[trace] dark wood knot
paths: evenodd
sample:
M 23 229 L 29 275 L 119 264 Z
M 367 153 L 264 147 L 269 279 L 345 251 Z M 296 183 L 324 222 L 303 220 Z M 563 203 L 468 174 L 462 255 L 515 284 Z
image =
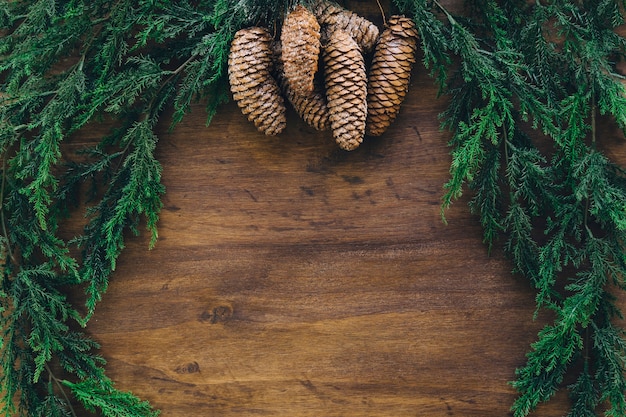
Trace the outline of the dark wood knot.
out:
M 199 364 L 195 361 L 193 362 L 187 363 L 179 366 L 174 369 L 175 372 L 179 374 L 188 374 L 200 372 L 200 368 Z
M 233 313 L 233 308 L 229 305 L 220 305 L 215 307 L 204 310 L 200 315 L 199 320 L 202 322 L 208 322 L 211 324 L 215 324 L 219 322 L 224 322 L 231 318 Z

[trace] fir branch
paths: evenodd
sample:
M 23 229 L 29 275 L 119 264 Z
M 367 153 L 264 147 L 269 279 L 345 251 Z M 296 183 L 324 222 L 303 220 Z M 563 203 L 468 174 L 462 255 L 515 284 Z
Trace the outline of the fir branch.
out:
M 95 352 L 99 345 L 72 327 L 86 324 L 104 295 L 129 231 L 136 233 L 145 219 L 152 247 L 158 239 L 157 224 L 162 202 L 161 166 L 155 155 L 159 137 L 155 134 L 165 108 L 174 108 L 170 129 L 183 120 L 194 100 L 206 101 L 207 123 L 228 96 L 225 86 L 229 44 L 238 28 L 260 24 L 274 28 L 297 0 L 213 0 L 204 2 L 0 0 L 0 149 L 3 158 L 0 194 L 1 248 L 5 261 L 0 291 L 2 334 L 2 412 L 41 415 L 75 415 L 70 395 L 88 410 L 110 416 L 154 416 L 149 404 L 116 389 L 104 373 L 104 362 Z M 450 129 L 451 167 L 443 198 L 442 212 L 468 188 L 473 194 L 469 205 L 483 226 L 485 242 L 491 250 L 500 239 L 516 273 L 524 275 L 536 291 L 537 310 L 550 309 L 556 318 L 541 330 L 513 384 L 520 394 L 513 406 L 514 416 L 525 416 L 561 389 L 565 375 L 581 362 L 584 366 L 569 389 L 572 403 L 571 415 L 591 415 L 604 405 L 608 415 L 621 416 L 625 414 L 624 377 L 626 351 L 623 332 L 613 324 L 621 316 L 610 291 L 625 289 L 626 179 L 623 169 L 613 164 L 598 148 L 597 116 L 604 115 L 626 129 L 626 94 L 614 62 L 626 55 L 626 40 L 614 31 L 623 22 L 623 4 L 610 0 L 594 2 L 472 0 L 465 16 L 455 16 L 436 0 L 394 0 L 394 6 L 414 19 L 420 33 L 423 61 L 450 105 L 442 115 L 442 126 Z M 99 118 L 116 119 L 117 127 L 95 144 L 81 163 L 66 163 L 62 145 Z M 82 235 L 70 240 L 59 237 L 59 221 L 79 191 L 86 183 L 87 221 Z M 87 315 L 83 318 L 64 295 L 67 285 L 85 286 Z M 61 380 L 50 369 L 54 360 L 72 381 Z
M 425 0 L 394 0 L 394 4 L 398 7 L 400 11 L 412 17 L 420 34 L 421 43 L 421 47 L 424 53 L 423 62 L 425 67 L 431 69 L 431 76 L 435 77 L 442 93 L 447 84 L 448 70 L 451 63 L 449 40 L 449 30 L 436 15 L 436 11 L 431 10 L 429 3 Z
M 93 412 L 99 410 L 104 417 L 148 416 L 149 417 L 156 417 L 159 413 L 153 411 L 147 402 L 139 401 L 136 397 L 131 394 L 115 389 L 112 382 L 106 378 L 95 379 L 91 378 L 75 383 L 68 381 L 63 381 L 63 384 L 69 388 L 73 394 L 87 410 Z
M 570 396 L 573 402 L 572 408 L 566 417 L 573 417 L 577 416 L 584 417 L 596 417 L 596 410 L 598 403 L 598 394 L 592 378 L 589 372 L 589 364 L 587 359 L 584 363 L 584 368 L 575 383 L 569 386 Z
M 595 374 L 595 379 L 598 385 L 598 392 L 597 396 L 599 401 L 607 401 L 610 406 L 605 415 L 612 417 L 624 416 L 626 412 L 626 403 L 624 393 L 626 390 L 626 379 L 625 375 L 626 367 L 626 344 L 624 340 L 624 332 L 615 328 L 611 323 L 605 322 L 602 327 L 594 325 L 594 331 L 593 350 L 596 373 Z
M 481 224 L 484 231 L 484 241 L 488 246 L 491 252 L 493 243 L 503 230 L 502 205 L 502 187 L 500 175 L 501 157 L 500 149 L 496 146 L 488 146 L 483 168 L 476 176 L 468 186 L 477 191 L 470 202 L 470 208 L 472 212 L 479 215 Z
M 3 326 L 2 373 L 1 377 L 3 412 L 45 415 L 75 415 L 69 396 L 83 403 L 87 410 L 110 416 L 138 417 L 156 415 L 149 405 L 130 394 L 116 390 L 104 374 L 102 359 L 94 352 L 99 346 L 71 324 L 86 325 L 106 290 L 125 242 L 126 231 L 139 233 L 138 226 L 144 220 L 154 246 L 158 237 L 157 226 L 164 190 L 161 180 L 161 167 L 155 156 L 158 138 L 155 132 L 166 107 L 174 107 L 173 127 L 187 113 L 193 100 L 207 100 L 207 122 L 226 98 L 226 66 L 230 41 L 238 29 L 251 24 L 275 24 L 296 1 L 213 0 L 208 2 L 177 2 L 83 1 L 57 2 L 33 0 L 20 2 L 0 1 L 0 83 L 0 149 L 3 155 L 1 204 L 2 235 L 0 242 L 7 256 L 2 285 Z M 118 126 L 96 144 L 82 163 L 66 163 L 62 145 L 87 126 L 104 117 L 118 119 Z M 86 182 L 87 220 L 83 234 L 68 241 L 58 235 L 59 221 Z M 81 318 L 78 308 L 64 297 L 66 286 L 79 284 L 85 287 L 87 315 Z M 62 381 L 50 371 L 53 360 L 74 381 Z
M 596 113 L 610 115 L 620 128 L 624 125 L 624 89 L 613 67 L 615 57 L 624 56 L 624 39 L 613 30 L 624 22 L 622 5 L 615 1 L 587 2 L 496 2 L 488 0 L 475 0 L 469 3 L 469 14 L 462 17 L 454 16 L 435 0 L 433 7 L 442 13 L 446 27 L 437 31 L 437 38 L 423 32 L 425 62 L 441 62 L 437 49 L 455 56 L 460 62 L 444 85 L 451 102 L 443 116 L 443 125 L 451 130 L 451 176 L 445 187 L 443 210 L 461 195 L 467 185 L 474 193 L 469 208 L 480 217 L 486 243 L 491 247 L 501 234 L 505 236 L 504 250 L 511 258 L 514 271 L 527 277 L 537 292 L 537 313 L 543 308 L 551 309 L 557 318 L 541 330 L 513 384 L 520 394 L 512 408 L 515 417 L 526 416 L 560 389 L 565 376 L 581 358 L 586 365 L 569 391 L 573 401 L 570 415 L 594 415 L 603 402 L 609 404 L 607 415 L 624 415 L 624 335 L 613 331 L 612 320 L 622 315 L 609 294 L 611 288 L 624 288 L 624 218 L 626 197 L 623 170 L 610 162 L 597 148 Z M 397 2 L 402 11 L 421 11 L 427 6 L 421 1 Z M 554 151 L 547 145 L 533 143 L 530 136 L 553 142 Z M 527 133 L 529 120 L 531 130 L 541 132 Z

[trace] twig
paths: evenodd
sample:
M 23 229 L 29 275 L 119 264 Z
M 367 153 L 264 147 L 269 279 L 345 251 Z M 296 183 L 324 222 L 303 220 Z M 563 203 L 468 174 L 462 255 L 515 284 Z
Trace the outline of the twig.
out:
M 386 19 L 384 11 L 382 6 L 379 0 L 376 0 L 376 1 L 381 13 L 383 22 L 383 25 L 386 26 Z
M 6 224 L 4 209 L 4 196 L 6 180 L 6 155 L 7 154 L 3 153 L 2 160 L 2 178 L 0 184 L 0 221 L 2 228 L 2 232 L 7 242 L 7 247 L 9 256 L 11 260 L 14 264 L 17 264 L 17 261 L 14 256 L 13 251 L 10 246 L 10 242 Z
M 592 137 L 592 146 L 595 147 L 596 143 L 596 111 L 597 113 L 596 105 L 596 101 L 595 92 L 593 92 L 592 95 L 591 119 Z
M 54 381 L 64 398 L 68 406 L 68 408 L 70 412 L 73 417 L 78 417 L 72 405 L 63 385 L 62 385 L 60 380 L 56 377 L 50 368 L 48 364 L 45 364 L 45 368 L 48 373 L 50 379 Z
M 443 5 L 436 0 L 433 0 L 434 4 L 444 13 L 450 22 L 451 24 L 455 25 L 457 24 L 456 20 L 449 12 Z

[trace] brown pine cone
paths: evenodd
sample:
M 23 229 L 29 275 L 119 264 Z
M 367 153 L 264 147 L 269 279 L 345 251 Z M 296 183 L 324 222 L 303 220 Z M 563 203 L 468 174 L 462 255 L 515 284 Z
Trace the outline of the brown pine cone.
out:
M 350 35 L 342 30 L 334 30 L 328 34 L 328 39 L 323 46 L 323 52 L 326 93 L 330 115 L 330 125 L 335 139 L 340 148 L 347 150 L 354 150 L 361 144 L 364 135 L 367 112 L 367 83 L 364 58 L 358 45 Z
M 367 100 L 368 112 L 366 127 L 366 134 L 374 136 L 381 136 L 396 117 L 408 90 L 412 68 L 415 61 L 418 33 L 413 21 L 403 16 L 391 16 L 386 28 L 381 35 L 375 49 L 373 58 L 368 77 L 368 96 Z
M 299 94 L 293 93 L 288 87 L 284 92 L 286 96 L 296 111 L 307 124 L 319 131 L 324 131 L 330 128 L 329 113 L 326 97 L 322 86 L 315 82 L 313 91 L 305 94 Z
M 285 77 L 281 57 L 281 44 L 275 41 L 274 48 L 275 59 L 276 65 L 275 74 L 282 91 L 284 95 L 291 104 L 300 117 L 310 126 L 320 131 L 328 130 L 330 126 L 329 115 L 326 98 L 323 85 L 315 78 L 313 82 L 313 91 L 306 93 L 297 93 L 290 85 Z
M 286 126 L 285 105 L 277 82 L 271 75 L 273 63 L 273 56 L 271 46 L 272 38 L 267 29 L 258 26 L 239 30 L 235 35 L 231 44 L 228 62 L 228 72 L 231 91 L 235 100 L 243 113 L 254 123 L 258 130 L 268 135 L 276 135 L 283 131 Z
M 282 52 L 281 56 L 284 67 L 284 74 L 291 88 L 298 94 L 309 93 L 313 91 L 313 80 L 317 71 L 320 48 L 320 26 L 312 12 L 299 4 L 294 10 L 287 15 L 283 23 L 281 35 Z
M 339 29 L 345 31 L 354 38 L 364 53 L 369 53 L 375 46 L 379 33 L 379 29 L 375 24 L 351 11 L 345 9 L 335 3 L 325 0 L 318 0 L 314 3 L 313 12 L 316 16 L 320 24 L 329 26 L 333 29 Z

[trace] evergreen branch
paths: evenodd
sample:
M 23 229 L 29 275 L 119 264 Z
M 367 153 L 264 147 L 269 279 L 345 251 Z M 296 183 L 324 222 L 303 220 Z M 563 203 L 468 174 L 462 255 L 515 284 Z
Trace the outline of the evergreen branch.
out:
M 603 402 L 608 402 L 611 416 L 623 414 L 623 375 L 622 334 L 613 333 L 603 353 L 589 346 L 613 318 L 622 316 L 607 293 L 610 284 L 624 289 L 624 218 L 626 197 L 622 171 L 597 150 L 596 113 L 611 115 L 620 128 L 624 125 L 623 87 L 613 69 L 611 58 L 624 53 L 624 40 L 612 30 L 623 22 L 622 11 L 615 1 L 602 1 L 598 7 L 568 2 L 506 2 L 505 6 L 489 0 L 474 0 L 471 4 L 474 16 L 455 17 L 436 1 L 432 4 L 443 13 L 448 28 L 439 32 L 441 40 L 425 36 L 422 41 L 433 43 L 424 47 L 425 61 L 439 59 L 432 51 L 439 46 L 457 57 L 459 64 L 444 92 L 448 93 L 450 102 L 442 124 L 452 130 L 451 179 L 446 183 L 442 211 L 461 195 L 466 184 L 474 193 L 469 208 L 479 216 L 489 249 L 501 233 L 507 236 L 504 248 L 513 261 L 513 270 L 527 277 L 537 292 L 537 311 L 546 307 L 556 314 L 555 321 L 541 330 L 513 384 L 520 394 L 512 408 L 515 417 L 525 416 L 554 395 L 579 358 L 585 358 L 585 367 L 569 390 L 574 404 L 570 415 L 593 415 Z M 556 151 L 549 155 L 544 153 L 545 146 L 535 146 L 526 134 L 523 122 L 532 118 L 532 130 L 537 129 L 553 141 Z M 406 10 L 416 10 L 425 5 L 421 2 L 395 2 Z M 506 172 L 506 182 L 498 174 Z
M 626 365 L 626 346 L 623 331 L 617 329 L 610 323 L 606 323 L 601 327 L 594 324 L 594 338 L 593 349 L 595 360 L 595 366 L 596 370 L 595 379 L 598 383 L 598 395 L 599 401 L 606 401 L 611 405 L 605 414 L 606 416 L 615 417 L 626 415 L 626 379 L 625 375 Z
M 575 383 L 569 386 L 570 396 L 573 402 L 572 410 L 568 413 L 566 417 L 597 417 L 596 410 L 599 401 L 597 389 L 596 389 L 592 375 L 589 372 L 589 361 L 585 359 L 584 368 Z
M 503 230 L 502 205 L 502 188 L 500 175 L 501 157 L 500 149 L 496 146 L 489 146 L 483 168 L 468 186 L 477 191 L 470 202 L 470 208 L 472 212 L 480 216 L 480 222 L 484 231 L 484 241 L 488 246 L 490 252 L 493 244 Z
M 442 93 L 447 84 L 448 70 L 451 63 L 449 52 L 448 30 L 435 14 L 430 8 L 426 0 L 419 1 L 415 0 L 394 0 L 394 2 L 401 12 L 405 13 L 412 16 L 420 35 L 422 49 L 424 53 L 423 62 L 426 68 L 431 68 L 431 76 L 435 77 Z
M 573 359 L 574 355 L 582 346 L 582 340 L 578 332 L 557 323 L 552 326 L 546 326 L 539 332 L 537 342 L 532 344 L 532 350 L 527 355 L 528 362 L 526 366 L 517 370 L 518 379 L 512 384 L 520 393 L 512 407 L 514 417 L 526 416 L 540 403 L 549 400 L 554 394 L 562 382 L 568 366 Z
M 89 411 L 108 416 L 140 417 L 156 415 L 149 405 L 128 393 L 117 391 L 104 373 L 104 361 L 95 352 L 99 345 L 82 333 L 70 330 L 74 321 L 85 326 L 105 292 L 125 243 L 125 231 L 136 233 L 144 218 L 153 247 L 158 237 L 157 224 L 162 202 L 161 166 L 155 155 L 158 139 L 156 132 L 166 107 L 174 107 L 171 129 L 184 118 L 194 100 L 206 101 L 207 123 L 228 97 L 226 75 L 229 45 L 237 29 L 254 24 L 275 28 L 297 0 L 222 0 L 173 2 L 2 0 L 0 4 L 0 149 L 3 158 L 0 197 L 1 249 L 5 260 L 0 297 L 2 332 L 2 412 L 57 416 L 74 416 L 70 395 Z M 614 319 L 622 317 L 610 291 L 626 289 L 624 246 L 626 239 L 626 172 L 599 151 L 598 114 L 612 119 L 616 125 L 626 130 L 626 93 L 614 62 L 626 56 L 626 40 L 614 31 L 624 23 L 622 3 L 611 0 L 593 2 L 472 0 L 465 16 L 455 16 L 436 0 L 394 0 L 393 5 L 413 19 L 420 34 L 423 62 L 449 101 L 441 125 L 451 130 L 450 178 L 444 186 L 442 213 L 468 189 L 473 193 L 469 207 L 483 225 L 484 239 L 490 250 L 501 237 L 515 273 L 525 275 L 536 292 L 537 311 L 549 308 L 556 318 L 541 330 L 513 384 L 520 394 L 513 406 L 514 416 L 525 416 L 561 389 L 566 374 L 583 365 L 569 390 L 572 401 L 570 416 L 593 415 L 603 405 L 610 416 L 624 416 L 626 342 Z M 62 144 L 101 118 L 116 120 L 116 127 L 87 153 L 84 163 L 66 163 Z M 69 241 L 58 236 L 59 221 L 83 185 L 87 184 L 87 222 L 82 235 Z M 85 285 L 87 316 L 82 318 L 63 292 L 68 284 Z M 61 380 L 51 372 L 53 359 L 73 381 Z M 83 250 L 75 257 L 74 245 Z
M 75 383 L 68 381 L 63 381 L 64 385 L 71 389 L 73 394 L 89 412 L 94 412 L 98 410 L 106 417 L 115 417 L 138 416 L 156 417 L 159 413 L 152 410 L 148 403 L 140 401 L 131 394 L 115 389 L 112 382 L 105 377 L 104 379 L 88 379 Z
M 48 383 L 54 382 L 57 387 L 61 393 L 61 394 L 67 405 L 68 410 L 69 414 L 73 417 L 78 417 L 65 390 L 61 380 L 57 378 L 46 363 L 46 370 L 49 376 L 50 382 Z M 47 407 L 50 411 L 50 407 L 46 404 L 46 409 Z M 54 414 L 53 412 L 49 414 Z

